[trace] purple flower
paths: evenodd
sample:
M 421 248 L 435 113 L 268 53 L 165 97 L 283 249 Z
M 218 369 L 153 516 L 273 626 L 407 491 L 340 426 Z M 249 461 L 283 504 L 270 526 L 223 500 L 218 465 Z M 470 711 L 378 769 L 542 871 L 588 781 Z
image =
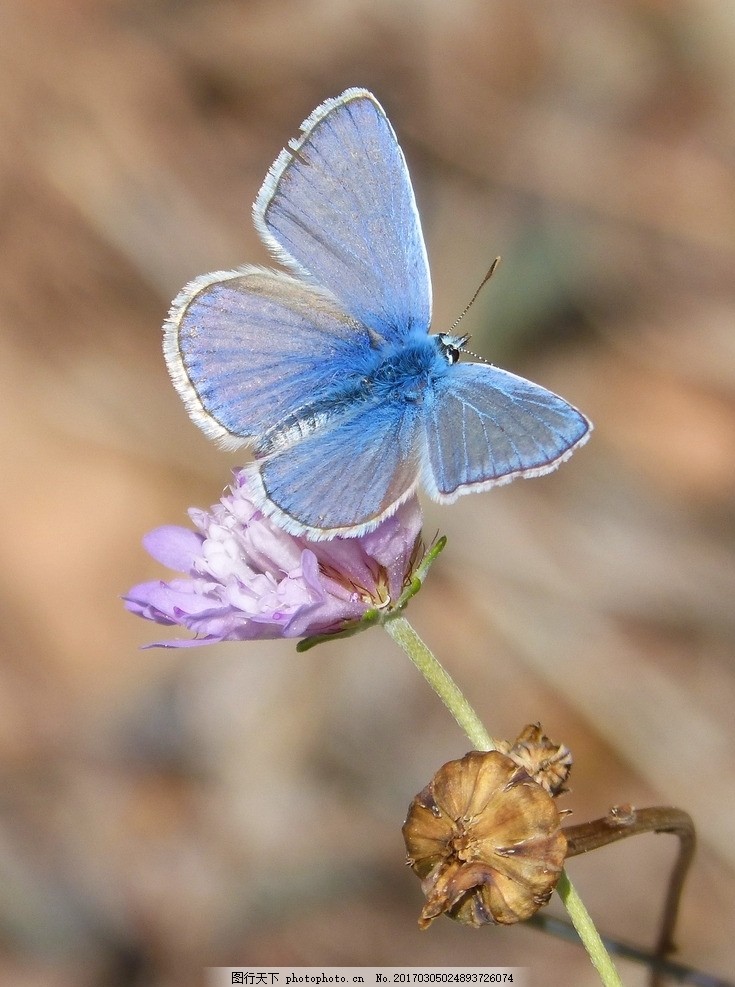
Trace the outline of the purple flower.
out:
M 284 637 L 295 638 L 339 632 L 350 622 L 359 621 L 369 610 L 388 609 L 396 603 L 411 578 L 420 553 L 421 510 L 413 497 L 374 530 L 357 538 L 341 538 L 317 542 L 288 534 L 254 507 L 245 471 L 235 471 L 232 489 L 208 512 L 193 508 L 188 512 L 197 530 L 176 526 L 159 527 L 143 538 L 146 549 L 159 562 L 185 575 L 168 581 L 145 582 L 132 588 L 124 599 L 128 611 L 161 624 L 182 626 L 194 632 L 198 638 L 157 642 L 157 646 L 182 647 L 221 642 Z

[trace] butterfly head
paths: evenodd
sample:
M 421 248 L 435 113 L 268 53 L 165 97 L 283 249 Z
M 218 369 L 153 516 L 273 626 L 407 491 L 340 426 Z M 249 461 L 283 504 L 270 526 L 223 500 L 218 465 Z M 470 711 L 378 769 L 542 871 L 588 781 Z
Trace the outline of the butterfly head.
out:
M 450 365 L 457 363 L 466 344 L 470 338 L 470 334 L 460 336 L 449 333 L 437 333 L 437 338 L 439 350 L 442 355 Z

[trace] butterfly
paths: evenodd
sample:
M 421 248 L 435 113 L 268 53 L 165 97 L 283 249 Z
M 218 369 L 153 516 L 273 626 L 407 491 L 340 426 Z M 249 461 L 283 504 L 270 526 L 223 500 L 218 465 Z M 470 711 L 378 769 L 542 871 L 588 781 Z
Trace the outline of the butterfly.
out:
M 431 287 L 427 254 L 406 161 L 384 109 L 368 90 L 353 88 L 319 105 L 271 166 L 253 206 L 254 225 L 266 246 L 289 273 L 249 265 L 196 277 L 175 297 L 164 327 L 164 351 L 171 378 L 194 422 L 225 447 L 252 446 L 255 460 L 248 466 L 256 505 L 286 531 L 314 539 L 358 536 L 376 527 L 422 486 L 440 504 L 522 477 L 539 476 L 554 469 L 588 438 L 592 425 L 582 413 L 551 391 L 489 364 L 459 361 L 467 337 L 431 332 Z

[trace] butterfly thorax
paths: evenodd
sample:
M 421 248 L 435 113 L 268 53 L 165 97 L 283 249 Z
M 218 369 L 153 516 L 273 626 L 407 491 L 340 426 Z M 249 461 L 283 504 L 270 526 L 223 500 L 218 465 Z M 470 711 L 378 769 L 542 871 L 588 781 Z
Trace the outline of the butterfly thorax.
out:
M 373 369 L 364 376 L 363 386 L 378 401 L 417 404 L 423 401 L 427 391 L 441 378 L 445 376 L 450 365 L 454 361 L 447 356 L 446 348 L 440 337 L 426 335 L 406 344 L 382 350 Z

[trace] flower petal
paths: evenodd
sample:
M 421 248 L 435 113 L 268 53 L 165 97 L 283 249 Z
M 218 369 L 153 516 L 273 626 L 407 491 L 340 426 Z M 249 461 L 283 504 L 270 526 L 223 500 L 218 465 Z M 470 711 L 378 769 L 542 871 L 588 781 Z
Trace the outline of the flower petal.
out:
M 182 572 L 189 572 L 200 554 L 204 538 L 200 535 L 184 527 L 172 525 L 166 525 L 157 528 L 146 534 L 143 539 L 144 546 L 150 555 L 159 562 L 171 569 Z

